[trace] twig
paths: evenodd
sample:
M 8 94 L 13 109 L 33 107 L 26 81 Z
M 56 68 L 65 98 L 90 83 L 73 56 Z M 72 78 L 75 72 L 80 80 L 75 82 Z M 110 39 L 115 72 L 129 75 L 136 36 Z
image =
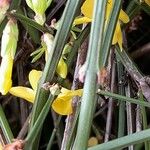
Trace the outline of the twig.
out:
M 56 134 L 58 128 L 61 120 L 62 118 L 62 116 L 59 116 L 55 124 L 55 126 L 53 130 L 48 144 L 46 150 L 51 150 L 52 145 Z M 59 144 L 59 143 L 58 142 L 58 144 Z
M 137 105 L 136 110 L 136 132 L 138 132 L 142 130 L 142 121 L 141 110 L 139 105 Z
M 45 22 L 49 24 L 51 21 L 52 17 L 54 17 L 55 13 L 65 4 L 66 0 L 59 0 L 57 4 L 51 11 L 48 15 L 46 19 L 47 21 Z
M 32 115 L 29 115 L 24 124 L 17 137 L 17 139 L 22 139 L 22 141 L 27 133 L 29 124 L 30 116 Z
M 127 131 L 128 135 L 133 133 L 133 116 L 132 107 L 131 103 L 127 102 L 126 102 L 127 116 Z M 128 84 L 126 88 L 125 87 L 126 96 L 131 97 L 131 93 L 129 83 L 128 81 Z M 132 145 L 128 147 L 129 150 L 133 150 L 134 149 L 133 145 Z
M 148 43 L 146 44 L 135 51 L 130 54 L 133 59 L 138 59 L 136 58 L 142 57 L 142 56 L 150 53 L 150 43 Z
M 120 137 L 124 136 L 125 128 L 125 102 L 119 102 L 119 114 L 118 129 L 118 137 Z M 125 94 L 124 85 L 125 80 L 124 77 L 124 68 L 121 62 L 117 59 L 117 64 L 118 80 L 118 92 L 120 95 L 124 95 Z
M 57 142 L 60 150 L 62 142 L 63 135 L 63 134 L 64 133 L 60 132 L 64 130 L 64 126 L 61 126 L 61 128 L 60 128 L 61 116 L 59 116 L 52 110 L 51 112 L 54 124 L 54 128 L 56 131 Z M 58 125 L 58 120 L 60 120 L 59 123 Z
M 107 117 L 106 126 L 106 130 L 105 135 L 104 142 L 108 142 L 109 140 L 110 135 L 112 126 L 112 120 L 114 105 L 113 107 L 114 103 L 114 100 L 113 102 L 112 98 L 109 99 L 108 108 Z M 110 89 L 113 93 L 114 92 L 116 87 L 115 88 L 116 79 L 115 81 L 116 77 L 116 64 L 114 58 L 114 54 L 113 52 L 111 56 L 113 60 L 111 60 L 112 62 L 111 78 L 111 82 Z

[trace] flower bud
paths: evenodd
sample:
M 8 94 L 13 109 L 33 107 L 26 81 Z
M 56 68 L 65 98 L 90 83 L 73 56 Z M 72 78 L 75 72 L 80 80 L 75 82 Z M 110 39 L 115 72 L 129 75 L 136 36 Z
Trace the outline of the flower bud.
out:
M 15 20 L 11 19 L 10 19 L 4 29 L 3 32 L 1 43 L 1 53 L 2 59 L 0 69 L 0 80 L 1 78 L 0 87 L 0 91 L 4 96 L 8 92 L 12 85 L 12 77 L 13 61 L 16 50 L 18 38 L 18 30 L 17 25 Z
M 38 23 L 42 25 L 44 24 L 46 19 L 45 14 L 46 9 L 48 8 L 52 1 L 53 0 L 26 0 L 27 5 L 32 9 L 35 13 L 36 14 L 34 18 L 36 21 Z
M 3 57 L 8 54 L 10 54 L 12 58 L 14 58 L 16 51 L 17 44 L 18 38 L 18 27 L 16 21 L 17 20 L 11 19 L 10 19 L 6 25 L 4 30 L 3 31 L 2 39 L 1 42 L 2 42 L 1 45 L 1 56 Z
M 0 92 L 3 94 L 1 95 L 6 95 L 9 90 L 10 89 L 12 85 L 12 81 L 11 77 L 12 75 L 13 61 L 12 57 L 9 55 L 7 55 L 3 57 L 2 60 L 0 68 L 0 80 L 1 78 L 0 87 Z
M 49 54 L 50 57 L 52 57 L 52 49 L 54 41 L 54 36 L 52 34 L 46 33 L 44 34 L 43 34 L 42 38 L 42 42 L 44 42 L 46 46 L 45 57 L 46 62 Z M 50 56 L 50 54 L 51 54 L 51 55 Z
M 0 24 L 2 22 L 6 15 L 6 13 L 10 5 L 10 0 L 0 0 Z

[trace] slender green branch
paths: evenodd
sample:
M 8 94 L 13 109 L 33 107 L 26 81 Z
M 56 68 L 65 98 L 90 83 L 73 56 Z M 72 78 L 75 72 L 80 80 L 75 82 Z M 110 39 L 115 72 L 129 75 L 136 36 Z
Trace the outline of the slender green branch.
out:
M 40 129 L 41 129 L 45 119 L 49 111 L 55 96 L 54 96 L 50 94 L 50 95 L 46 103 L 37 119 L 34 126 L 33 127 L 30 131 L 25 140 L 27 142 L 26 147 L 27 148 L 29 143 L 32 143 L 35 139 L 40 131 Z
M 126 69 L 133 78 L 134 79 L 137 81 L 139 81 L 143 76 L 143 75 L 140 71 L 136 65 L 128 55 L 126 51 L 127 50 L 122 49 L 124 50 L 121 51 L 118 46 L 116 46 L 116 52 L 117 56 L 122 63 L 125 67 Z
M 90 40 L 89 44 L 87 60 L 87 68 L 85 80 L 83 96 L 81 103 L 81 109 L 79 117 L 79 121 L 77 129 L 77 132 L 75 140 L 73 147 L 74 150 L 84 150 L 87 148 L 87 144 L 90 132 L 93 115 L 95 108 L 96 98 L 96 94 L 95 92 L 97 88 L 97 79 L 98 59 L 98 52 L 101 48 L 102 42 L 103 36 L 102 38 L 103 33 L 104 21 L 105 16 L 105 12 L 106 0 L 104 1 L 95 0 L 94 11 L 94 15 L 91 30 Z
M 7 143 L 11 143 L 13 138 L 14 138 L 13 135 L 12 131 L 11 130 L 6 117 L 3 110 L 2 106 L 0 104 L 0 124 L 1 130 L 2 130 Z
M 138 99 L 136 99 L 124 96 L 117 94 L 112 93 L 107 91 L 99 90 L 98 89 L 98 94 L 100 94 L 105 96 L 109 96 L 113 98 L 115 99 L 113 100 L 124 101 L 125 101 L 139 105 L 147 107 L 150 107 L 150 103 L 149 102 L 141 101 Z
M 27 25 L 28 23 L 28 25 L 33 27 L 37 29 L 42 32 L 49 32 L 47 33 L 53 34 L 54 33 L 52 29 L 50 28 L 45 27 L 40 25 L 40 24 L 37 23 L 33 20 L 17 12 L 13 11 L 7 14 L 13 16 L 21 22 L 24 23 L 22 22 L 26 22 Z
M 120 137 L 124 136 L 125 128 L 125 102 L 120 102 L 119 105 L 119 114 L 118 129 L 118 137 Z M 118 77 L 118 81 L 119 85 L 118 86 L 118 90 L 120 95 L 124 95 L 125 93 L 123 82 L 124 82 L 123 79 L 124 69 L 122 64 L 118 59 L 117 61 L 117 67 Z
M 115 0 L 114 3 L 113 8 L 111 14 L 111 15 L 108 22 L 109 22 L 107 26 L 104 40 L 103 47 L 102 46 L 103 51 L 100 51 L 99 58 L 99 67 L 100 69 L 106 66 L 108 58 L 110 52 L 110 48 L 112 41 L 115 29 L 118 19 L 119 14 L 121 7 L 122 1 L 120 0 Z
M 55 137 L 56 135 L 57 129 L 59 125 L 62 118 L 62 116 L 59 116 L 56 123 L 56 126 L 53 130 L 48 144 L 46 150 L 51 150 L 52 145 Z
M 121 138 L 115 139 L 117 140 L 112 140 L 112 141 L 101 144 L 87 149 L 90 150 L 112 150 L 121 149 L 126 147 L 130 145 L 136 144 L 137 143 L 141 143 L 145 141 L 150 139 L 150 129 L 149 129 L 139 132 L 126 136 L 125 136 Z

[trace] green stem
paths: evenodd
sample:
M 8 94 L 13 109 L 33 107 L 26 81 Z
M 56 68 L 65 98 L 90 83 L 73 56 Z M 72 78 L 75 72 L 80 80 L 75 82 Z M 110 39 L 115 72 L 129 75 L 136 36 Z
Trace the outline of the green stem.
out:
M 119 105 L 119 114 L 118 129 L 118 137 L 120 137 L 124 136 L 125 128 L 125 102 L 120 102 Z M 118 89 L 120 95 L 124 95 L 125 94 L 123 82 L 124 82 L 123 79 L 124 69 L 122 63 L 119 61 L 117 61 L 118 79 L 119 84 Z
M 126 10 L 126 12 L 129 16 L 129 17 L 131 21 L 134 16 L 135 18 L 135 16 L 141 9 L 141 5 L 138 5 L 140 4 L 136 1 L 138 0 L 132 0 L 129 4 Z
M 100 69 L 106 66 L 108 58 L 110 52 L 110 48 L 112 41 L 115 29 L 118 19 L 119 14 L 121 7 L 122 1 L 120 0 L 115 0 L 114 3 L 110 18 L 109 17 L 108 24 L 106 30 L 105 37 L 103 41 L 104 42 L 103 44 L 103 48 L 102 46 L 103 51 L 100 51 L 99 60 L 99 67 Z
M 52 29 L 51 28 L 47 28 L 43 26 L 40 25 L 31 19 L 17 12 L 11 11 L 13 12 L 8 13 L 13 16 L 21 22 L 24 22 L 30 26 L 31 26 L 37 29 L 42 32 L 47 32 L 51 34 L 53 34 L 54 33 Z
M 137 144 L 135 143 L 140 143 L 150 139 L 150 129 L 149 129 L 142 131 L 126 136 L 113 140 L 112 141 L 101 144 L 98 145 L 90 148 L 87 149 L 89 150 L 111 150 L 122 149 L 130 145 Z
M 124 96 L 117 94 L 112 93 L 107 91 L 100 90 L 99 92 L 98 90 L 98 94 L 106 96 L 109 96 L 115 99 L 114 100 L 118 99 L 116 100 L 120 101 L 125 101 L 139 105 L 147 107 L 150 107 L 150 103 L 149 102 L 141 101 L 138 99 L 136 99 Z
M 56 126 L 53 130 L 48 144 L 46 150 L 51 150 L 52 145 L 55 137 L 56 136 L 57 128 L 59 125 L 62 118 L 62 116 L 59 116 L 56 123 Z
M 90 132 L 93 115 L 95 108 L 96 99 L 97 79 L 98 59 L 98 54 L 100 49 L 101 49 L 102 42 L 103 36 L 102 38 L 103 32 L 105 11 L 106 1 L 107 0 L 103 1 L 96 0 L 95 2 L 94 9 L 94 15 L 91 29 L 91 33 L 90 38 L 88 51 L 87 62 L 87 68 L 85 80 L 83 96 L 81 103 L 81 109 L 79 117 L 79 121 L 77 129 L 77 132 L 75 140 L 73 147 L 73 150 L 84 150 L 87 148 L 87 144 Z
M 76 53 L 78 50 L 80 46 L 84 41 L 85 39 L 89 34 L 91 26 L 89 25 L 88 24 L 85 28 L 80 34 L 77 39 L 77 40 L 74 41 L 71 51 L 66 62 L 69 69 L 70 68 L 71 68 L 73 61 L 71 60 L 75 60 L 72 58 L 74 58 Z
M 42 128 L 42 126 L 47 115 L 49 111 L 51 106 L 54 99 L 54 96 L 50 94 L 50 95 L 46 103 L 37 119 L 33 127 L 30 131 L 25 140 L 27 142 L 26 147 L 26 149 L 29 145 L 28 144 L 32 143 L 35 139 L 39 133 L 41 128 Z
M 7 143 L 11 143 L 13 138 L 14 138 L 11 130 L 6 117 L 2 107 L 0 104 L 0 124 L 1 130 L 2 130 Z

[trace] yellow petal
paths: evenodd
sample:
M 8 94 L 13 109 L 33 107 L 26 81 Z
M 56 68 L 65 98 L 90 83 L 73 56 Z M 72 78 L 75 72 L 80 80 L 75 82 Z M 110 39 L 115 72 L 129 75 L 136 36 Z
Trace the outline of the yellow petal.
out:
M 66 78 L 68 69 L 67 70 L 67 65 L 63 59 L 64 58 L 60 58 L 56 71 L 60 76 L 62 78 Z
M 145 0 L 145 4 L 146 2 L 150 7 L 150 0 Z
M 82 91 L 82 89 L 76 90 L 68 90 L 64 88 L 61 89 L 62 94 L 61 92 L 56 99 L 54 101 L 52 105 L 52 107 L 54 110 L 56 112 L 61 115 L 68 115 L 72 113 L 72 100 L 73 96 L 81 96 L 82 94 L 83 89 Z
M 82 11 L 83 15 L 91 19 L 92 19 L 93 9 L 94 4 L 94 0 L 86 0 L 83 4 L 81 8 L 81 13 Z
M 2 60 L 0 68 L 0 93 L 1 91 L 2 95 L 6 95 L 11 87 L 12 85 L 12 78 L 11 80 L 12 72 L 13 64 L 13 60 L 11 56 L 11 54 L 9 54 L 5 55 L 3 58 L 2 56 Z
M 79 17 L 81 18 L 77 18 L 75 19 L 73 24 L 76 25 L 87 23 L 91 22 L 93 20 L 87 17 Z
M 112 43 L 114 45 L 118 43 L 121 50 L 122 50 L 122 40 L 123 42 L 122 37 L 122 33 L 119 21 L 118 20 L 114 34 L 113 40 Z
M 72 99 L 69 97 L 63 97 L 57 96 L 59 97 L 55 99 L 52 105 L 53 110 L 59 114 L 62 115 L 68 115 L 72 113 L 72 106 L 71 102 L 72 104 Z
M 58 95 L 63 96 L 63 95 L 66 96 L 66 95 L 71 97 L 76 96 L 82 96 L 83 90 L 84 89 L 73 90 L 69 90 L 65 88 L 61 88 L 61 93 Z
M 42 75 L 42 71 L 32 70 L 31 70 L 29 74 L 29 81 L 33 89 L 36 91 L 38 82 L 40 78 Z
M 35 92 L 30 88 L 25 87 L 21 86 L 16 86 L 18 87 L 12 87 L 9 91 L 12 95 L 22 98 L 32 103 L 34 102 L 35 94 Z
M 119 19 L 124 23 L 128 23 L 129 22 L 129 18 L 127 14 L 121 9 L 119 16 Z

